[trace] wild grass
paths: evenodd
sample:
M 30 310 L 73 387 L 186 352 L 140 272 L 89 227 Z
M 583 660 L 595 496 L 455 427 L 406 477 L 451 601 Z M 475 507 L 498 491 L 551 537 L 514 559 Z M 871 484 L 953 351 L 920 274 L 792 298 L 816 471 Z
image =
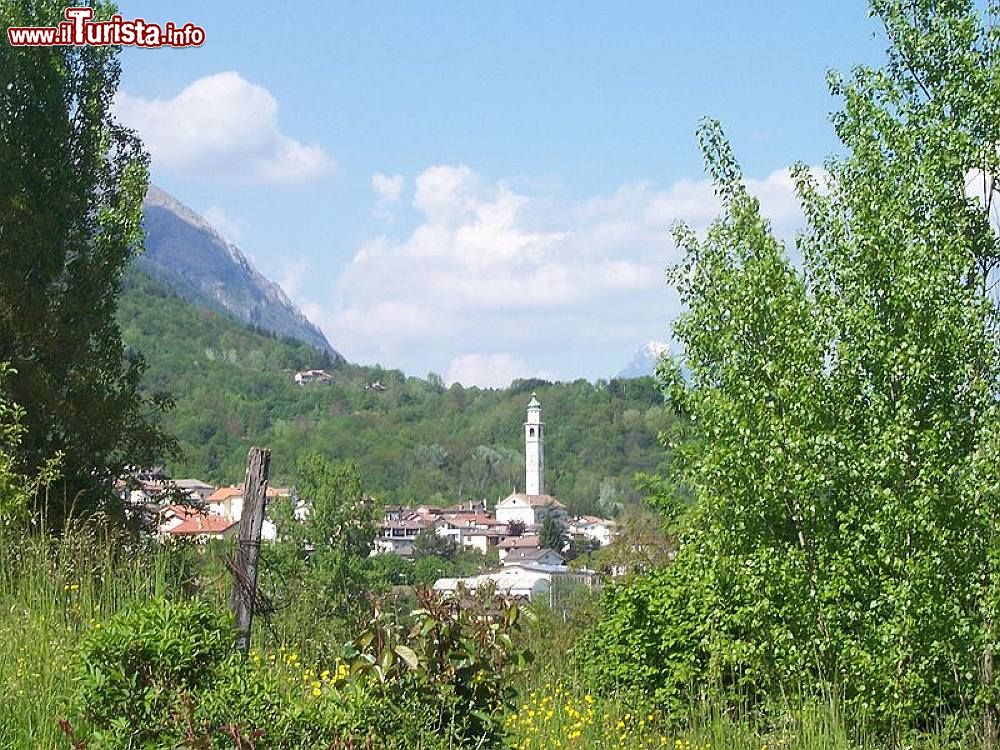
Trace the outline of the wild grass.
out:
M 68 714 L 73 691 L 74 651 L 82 634 L 129 604 L 156 596 L 177 596 L 190 589 L 190 554 L 180 555 L 156 545 L 137 546 L 92 528 L 79 528 L 59 538 L 36 535 L 13 536 L 0 530 L 0 748 L 12 750 L 71 747 L 58 722 Z M 657 706 L 621 696 L 602 697 L 588 692 L 578 679 L 566 654 L 573 646 L 573 628 L 551 613 L 541 616 L 531 637 L 539 656 L 535 669 L 520 682 L 517 707 L 506 719 L 510 750 L 543 750 L 569 748 L 592 750 L 670 748 L 674 750 L 877 750 L 896 747 L 923 750 L 978 747 L 976 740 L 939 731 L 892 742 L 858 737 L 849 720 L 843 718 L 833 702 L 800 702 L 772 713 L 766 720 L 752 720 L 708 703 L 692 706 L 684 717 L 664 715 Z M 258 658 L 275 660 L 274 668 L 287 672 L 286 651 L 265 652 Z M 210 599 L 219 600 L 218 581 L 212 581 Z M 321 677 L 291 675 L 297 680 Z
M 86 628 L 99 627 L 100 622 L 129 603 L 166 593 L 171 570 L 165 555 L 156 551 L 127 555 L 128 548 L 95 529 L 79 529 L 58 538 L 41 535 L 14 536 L 0 530 L 0 748 L 19 749 L 69 747 L 57 721 L 65 715 L 72 689 L 73 649 Z

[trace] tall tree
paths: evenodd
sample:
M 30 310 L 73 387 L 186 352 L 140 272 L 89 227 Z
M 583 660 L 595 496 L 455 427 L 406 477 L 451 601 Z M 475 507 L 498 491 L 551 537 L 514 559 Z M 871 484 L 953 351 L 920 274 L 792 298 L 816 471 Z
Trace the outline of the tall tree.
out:
M 566 546 L 568 539 L 568 535 L 566 527 L 558 518 L 552 515 L 547 515 L 542 522 L 539 532 L 539 544 L 541 548 L 554 550 L 558 552 L 562 552 Z
M 834 691 L 861 718 L 897 733 L 969 707 L 982 709 L 983 735 L 992 746 L 997 725 L 995 672 L 1000 450 L 1000 356 L 996 305 L 991 292 L 998 249 L 995 227 L 990 226 L 1000 155 L 1000 59 L 994 2 L 985 16 L 966 0 L 876 0 L 872 6 L 890 38 L 889 62 L 883 69 L 857 68 L 849 80 L 831 76 L 832 89 L 845 103 L 833 121 L 847 155 L 829 161 L 823 179 L 801 165 L 794 172 L 807 223 L 797 242 L 801 262 L 793 262 L 746 189 L 736 160 L 718 124 L 707 121 L 698 132 L 723 214 L 702 237 L 682 226 L 674 234 L 686 257 L 671 274 L 687 310 L 673 328 L 684 347 L 684 361 L 671 372 L 670 404 L 689 421 L 674 467 L 696 499 L 674 566 L 660 580 L 664 586 L 689 588 L 678 597 L 637 584 L 607 622 L 626 622 L 627 611 L 661 611 L 649 624 L 656 628 L 660 654 L 640 653 L 643 669 L 663 659 L 657 678 L 677 696 L 678 679 L 696 665 L 704 686 L 725 686 L 752 700 L 788 691 Z M 679 617 L 693 606 L 705 618 L 694 631 Z M 631 627 L 615 646 L 646 641 Z
M 18 48 L 0 45 L 0 361 L 10 363 L 14 370 L 4 387 L 25 410 L 23 441 L 17 453 L 25 471 L 36 472 L 50 457 L 61 453 L 62 480 L 47 496 L 52 499 L 45 511 L 49 521 L 57 526 L 72 508 L 81 513 L 101 508 L 110 496 L 110 482 L 126 465 L 154 463 L 168 442 L 150 420 L 166 401 L 142 396 L 139 388 L 143 360 L 125 350 L 115 316 L 121 277 L 142 243 L 141 208 L 147 184 L 148 158 L 135 135 L 114 120 L 112 106 L 120 75 L 119 50 L 111 47 L 54 47 Z M 64 3 L 47 0 L 25 0 L 0 4 L 0 25 L 52 26 L 63 20 Z M 97 16 L 110 15 L 110 6 L 99 5 Z
M 372 499 L 363 490 L 357 467 L 348 463 L 334 464 L 319 454 L 311 453 L 300 457 L 296 469 L 295 499 L 281 499 L 274 501 L 269 511 L 276 522 L 279 541 L 262 551 L 264 571 L 276 572 L 283 588 L 291 591 L 299 604 L 279 614 L 279 626 L 284 624 L 283 617 L 301 618 L 294 627 L 301 628 L 302 638 L 316 648 L 327 648 L 349 632 L 367 606 L 357 592 L 363 591 L 369 576 L 368 562 L 377 529 L 377 513 Z

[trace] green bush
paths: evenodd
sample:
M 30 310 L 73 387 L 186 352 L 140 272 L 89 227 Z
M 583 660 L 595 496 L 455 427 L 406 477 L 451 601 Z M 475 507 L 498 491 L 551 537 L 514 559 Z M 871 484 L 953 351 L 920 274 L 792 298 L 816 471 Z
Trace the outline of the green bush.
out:
M 617 693 L 651 696 L 664 707 L 682 713 L 689 705 L 693 692 L 702 689 L 708 676 L 709 662 L 706 646 L 708 641 L 709 601 L 702 577 L 694 564 L 683 554 L 668 567 L 607 587 L 602 598 L 603 616 L 579 641 L 573 650 L 574 662 L 592 690 L 606 694 Z
M 179 602 L 156 599 L 121 612 L 102 626 L 95 626 L 81 642 L 73 712 L 64 726 L 74 743 L 94 750 L 145 747 L 271 748 L 313 750 L 345 747 L 408 750 L 463 747 L 498 748 L 504 735 L 503 716 L 515 697 L 507 679 L 525 655 L 510 640 L 522 613 L 516 604 L 483 597 L 477 602 L 447 601 L 424 589 L 410 628 L 377 607 L 366 629 L 345 647 L 343 657 L 326 666 L 303 666 L 294 649 L 266 655 L 253 651 L 248 659 L 233 651 L 233 632 L 226 617 L 201 601 Z
M 80 647 L 80 672 L 76 681 L 76 707 L 85 725 L 93 730 L 95 742 L 112 746 L 141 744 L 176 732 L 177 720 L 197 692 L 213 685 L 231 653 L 233 637 L 228 621 L 206 603 L 197 601 L 178 603 L 156 598 L 151 602 L 129 608 L 92 630 L 83 640 Z

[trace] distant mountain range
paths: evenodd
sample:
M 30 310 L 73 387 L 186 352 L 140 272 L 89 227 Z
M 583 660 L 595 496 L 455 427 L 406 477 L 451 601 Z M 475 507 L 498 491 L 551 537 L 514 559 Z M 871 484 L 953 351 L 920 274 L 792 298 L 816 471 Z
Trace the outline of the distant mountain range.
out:
M 655 341 L 649 341 L 636 352 L 632 360 L 618 374 L 618 378 L 633 378 L 654 375 L 659 359 L 670 350 L 667 343 Z
M 341 358 L 318 327 L 306 318 L 279 286 L 259 273 L 238 247 L 225 239 L 202 217 L 156 186 L 150 185 L 144 205 L 145 251 L 136 261 L 138 267 L 177 295 L 195 304 L 225 313 L 239 321 L 279 335 L 292 337 Z

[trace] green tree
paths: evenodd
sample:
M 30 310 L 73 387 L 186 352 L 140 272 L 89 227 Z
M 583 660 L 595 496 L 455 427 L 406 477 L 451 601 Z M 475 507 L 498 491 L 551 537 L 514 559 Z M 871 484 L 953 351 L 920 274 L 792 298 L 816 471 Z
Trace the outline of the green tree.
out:
M 377 528 L 376 508 L 370 497 L 363 492 L 357 468 L 350 464 L 335 465 L 318 454 L 306 454 L 297 463 L 296 495 L 301 504 L 297 515 L 292 501 L 278 502 L 273 511 L 281 541 L 265 549 L 265 567 L 277 572 L 297 603 L 280 614 L 289 621 L 281 624 L 291 630 L 303 633 L 307 646 L 319 651 L 330 648 L 355 626 L 366 604 L 358 593 L 366 589 L 371 573 L 368 561 Z
M 566 526 L 556 517 L 552 515 L 547 515 L 544 519 L 539 534 L 539 544 L 541 548 L 562 552 L 568 541 L 568 536 Z
M 143 396 L 138 388 L 144 364 L 138 356 L 126 352 L 114 315 L 122 276 L 142 242 L 141 207 L 147 184 L 147 157 L 135 135 L 116 122 L 111 112 L 120 74 L 117 48 L 64 46 L 16 48 L 4 44 L 0 50 L 0 359 L 14 367 L 6 388 L 25 410 L 23 438 L 17 452 L 19 466 L 28 474 L 37 472 L 56 453 L 62 456 L 61 483 L 44 497 L 53 499 L 45 510 L 49 522 L 58 526 L 71 507 L 85 513 L 106 506 L 112 480 L 129 464 L 148 465 L 159 459 L 169 442 L 151 419 L 167 401 Z M 63 4 L 46 0 L 0 4 L 0 25 L 53 26 L 63 20 Z M 110 7 L 100 4 L 97 15 L 110 15 Z
M 416 560 L 413 566 L 413 582 L 418 585 L 432 586 L 439 578 L 456 576 L 458 574 L 456 565 L 453 560 L 434 555 L 426 555 Z
M 57 475 L 58 456 L 47 462 L 38 478 L 32 479 L 21 474 L 17 470 L 14 453 L 18 448 L 23 437 L 24 429 L 23 425 L 24 411 L 16 404 L 9 401 L 0 390 L 0 531 L 0 535 L 11 529 L 17 529 L 25 519 L 32 497 L 45 484 L 50 484 Z M 2 388 L 10 374 L 10 368 L 6 365 L 0 362 L 0 389 Z
M 708 619 L 694 641 L 670 608 L 652 618 L 660 644 L 656 659 L 664 685 L 673 669 L 700 665 L 705 671 L 691 677 L 751 701 L 790 690 L 834 691 L 861 717 L 895 733 L 918 727 L 928 717 L 980 705 L 987 739 L 996 733 L 994 672 L 1000 403 L 996 308 L 988 289 L 999 249 L 989 221 L 1000 139 L 995 111 L 1000 75 L 998 36 L 970 2 L 873 2 L 892 43 L 886 68 L 858 68 L 849 82 L 832 76 L 832 89 L 845 103 L 833 122 L 848 154 L 829 162 L 822 182 L 801 165 L 794 172 L 808 226 L 799 239 L 801 266 L 792 262 L 744 185 L 737 162 L 717 123 L 705 122 L 699 134 L 723 213 L 702 238 L 682 225 L 674 234 L 686 257 L 671 275 L 687 311 L 673 328 L 685 351 L 683 362 L 667 371 L 670 404 L 690 425 L 675 457 L 676 480 L 694 495 L 697 507 L 687 514 L 672 585 L 688 589 L 679 599 L 646 597 L 642 606 L 693 607 Z M 970 174 L 986 189 L 977 196 L 966 193 Z M 695 660 L 675 648 L 684 642 L 701 654 Z M 675 513 L 682 502 L 657 501 Z M 609 623 L 625 613 L 612 608 Z
M 426 557 L 434 557 L 442 560 L 453 561 L 458 553 L 458 546 L 452 538 L 437 534 L 433 527 L 422 531 L 415 537 L 413 548 L 414 559 L 418 561 Z

